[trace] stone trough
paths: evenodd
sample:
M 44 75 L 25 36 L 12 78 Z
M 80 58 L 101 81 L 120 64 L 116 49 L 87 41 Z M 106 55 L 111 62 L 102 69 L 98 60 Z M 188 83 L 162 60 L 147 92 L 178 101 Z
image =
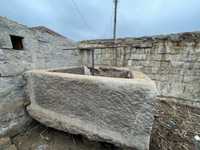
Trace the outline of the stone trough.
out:
M 30 115 L 37 120 L 47 126 L 60 130 L 74 134 L 81 134 L 92 140 L 101 141 L 111 143 L 121 147 L 128 147 L 135 150 L 148 150 L 149 146 L 150 136 L 154 118 L 153 117 L 153 105 L 157 92 L 155 83 L 143 74 L 139 72 L 131 71 L 127 69 L 119 68 L 98 67 L 94 69 L 86 67 L 73 67 L 75 68 L 48 70 L 36 70 L 27 72 L 25 76 L 28 81 L 27 87 L 31 103 L 27 108 Z

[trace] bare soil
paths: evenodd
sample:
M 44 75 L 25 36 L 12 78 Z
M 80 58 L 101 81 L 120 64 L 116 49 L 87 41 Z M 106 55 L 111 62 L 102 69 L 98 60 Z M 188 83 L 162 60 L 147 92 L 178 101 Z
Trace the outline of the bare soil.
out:
M 173 102 L 169 102 L 167 99 L 164 101 L 159 101 L 156 106 L 157 114 L 155 118 L 154 125 L 151 138 L 151 150 L 196 150 L 195 147 L 194 140 L 194 136 L 200 134 L 200 109 L 184 105 L 178 104 Z
M 110 144 L 98 142 L 89 141 L 89 140 L 80 135 L 73 135 L 69 134 L 49 128 L 46 127 L 38 123 L 34 123 L 26 132 L 21 134 L 22 135 L 18 135 L 12 139 L 13 142 L 16 146 L 18 150 L 123 150 L 121 149 L 116 147 Z
M 151 138 L 150 150 L 195 150 L 194 137 L 195 135 L 199 135 L 200 131 L 200 109 L 179 104 L 172 102 L 166 99 L 165 101 L 159 100 L 156 106 L 156 113 L 155 118 L 154 125 Z M 111 144 L 91 141 L 80 135 L 73 135 L 52 129 L 53 128 L 48 128 L 36 122 L 34 122 L 25 132 L 12 138 L 12 144 L 15 144 L 17 150 L 123 150 L 117 147 L 116 147 Z

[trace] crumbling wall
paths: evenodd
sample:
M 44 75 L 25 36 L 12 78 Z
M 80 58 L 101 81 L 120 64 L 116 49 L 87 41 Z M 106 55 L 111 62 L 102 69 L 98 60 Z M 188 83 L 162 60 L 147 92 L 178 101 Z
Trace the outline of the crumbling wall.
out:
M 58 67 L 75 66 L 80 65 L 80 56 L 78 55 L 78 51 L 63 51 L 64 48 L 74 45 L 74 43 L 70 40 L 61 36 L 47 32 L 40 31 L 39 29 L 29 29 L 27 26 L 21 25 L 13 21 L 7 19 L 3 17 L 0 17 L 0 136 L 8 134 L 13 135 L 21 130 L 25 124 L 29 123 L 31 119 L 30 119 L 26 113 L 24 106 L 26 104 L 26 100 L 24 92 L 24 86 L 25 82 L 23 79 L 23 73 L 28 70 L 35 69 L 53 68 Z M 14 50 L 11 42 L 10 35 L 13 35 L 23 37 L 23 50 Z
M 180 99 L 191 101 L 200 101 L 200 33 L 185 33 L 181 34 L 178 34 L 163 36 L 136 38 L 118 39 L 117 44 L 120 48 L 117 49 L 117 60 L 118 66 L 127 66 L 136 70 L 141 71 L 146 74 L 157 83 L 158 88 L 161 96 L 170 97 L 176 97 Z M 115 57 L 114 49 L 95 49 L 95 65 L 113 65 Z M 85 47 L 92 46 L 107 46 L 112 45 L 112 40 L 95 40 L 93 41 L 84 41 L 79 44 Z M 91 62 L 91 52 L 90 55 L 83 58 L 83 63 Z M 82 52 L 83 54 L 89 52 Z
M 200 35 L 200 32 L 190 33 L 175 34 L 163 36 L 117 39 L 117 66 L 125 66 L 143 72 L 156 82 L 158 88 L 160 93 L 156 107 L 157 112 L 155 116 L 154 126 L 151 139 L 151 150 L 167 150 L 165 149 L 173 150 L 189 150 L 194 149 L 194 136 L 199 135 L 200 127 L 197 125 L 200 124 L 199 118 L 200 106 L 199 108 L 200 100 Z M 116 56 L 114 49 L 106 48 L 108 49 L 95 49 L 95 65 L 114 65 Z M 110 46 L 113 44 L 113 40 L 94 40 L 90 41 L 83 41 L 79 44 L 87 49 L 87 47 Z M 91 65 L 91 52 L 86 51 L 82 51 L 82 62 L 85 64 Z

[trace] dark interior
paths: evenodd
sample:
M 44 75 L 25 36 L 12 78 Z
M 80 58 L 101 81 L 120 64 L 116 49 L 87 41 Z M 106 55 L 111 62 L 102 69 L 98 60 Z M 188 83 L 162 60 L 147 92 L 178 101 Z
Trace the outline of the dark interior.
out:
M 106 77 L 121 78 L 133 78 L 133 75 L 131 71 L 122 69 L 115 68 L 109 67 L 94 67 L 96 68 L 88 67 L 82 67 L 78 68 L 79 67 L 75 68 L 63 69 L 52 70 L 49 72 L 54 72 L 67 73 L 83 75 L 87 75 L 102 76 Z
M 11 40 L 13 48 L 13 49 L 18 50 L 23 50 L 23 37 L 16 36 L 12 35 L 10 35 Z
M 84 67 L 80 67 L 79 69 L 78 67 L 76 68 L 62 69 L 51 70 L 50 72 L 54 72 L 63 73 L 68 73 L 75 74 L 84 75 Z

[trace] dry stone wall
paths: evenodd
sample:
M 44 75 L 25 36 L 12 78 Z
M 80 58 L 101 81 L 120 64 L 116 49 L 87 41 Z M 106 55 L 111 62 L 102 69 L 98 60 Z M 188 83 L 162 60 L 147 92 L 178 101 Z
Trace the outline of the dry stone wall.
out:
M 45 27 L 37 28 L 29 28 L 16 22 L 7 19 L 3 17 L 0 17 L 0 136 L 8 134 L 12 135 L 21 130 L 25 124 L 26 124 L 31 120 L 26 113 L 24 106 L 26 100 L 24 92 L 24 88 L 25 82 L 23 79 L 23 73 L 28 70 L 35 69 L 53 68 L 71 66 L 80 66 L 80 57 L 78 51 L 63 51 L 64 48 L 70 47 L 74 45 L 74 42 L 66 38 L 49 31 Z M 11 42 L 10 35 L 13 35 L 23 37 L 23 50 L 14 50 Z M 45 31 L 40 29 L 46 29 Z

